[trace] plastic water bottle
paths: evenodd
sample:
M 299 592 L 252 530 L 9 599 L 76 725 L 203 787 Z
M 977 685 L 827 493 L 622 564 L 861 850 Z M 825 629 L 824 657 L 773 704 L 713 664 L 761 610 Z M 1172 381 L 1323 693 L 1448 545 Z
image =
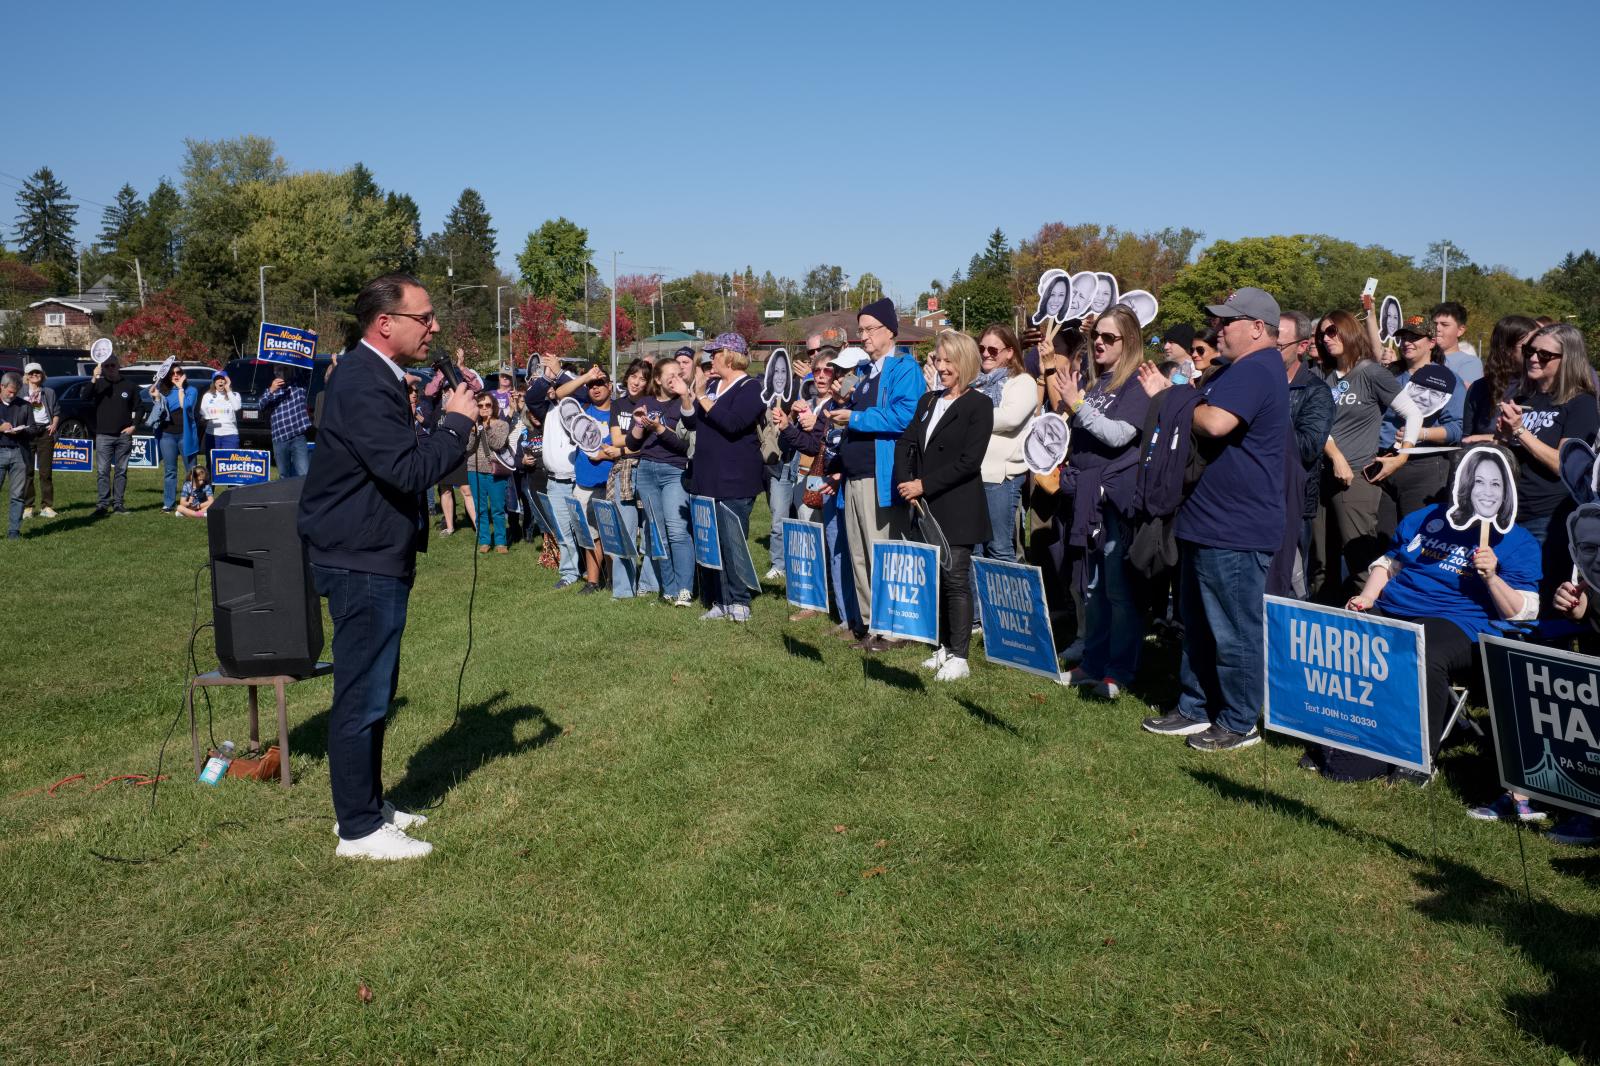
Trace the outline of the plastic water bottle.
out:
M 212 755 L 206 763 L 199 777 L 200 782 L 208 785 L 215 786 L 225 774 L 231 762 L 235 747 L 234 743 L 230 740 L 222 742 L 221 751 Z

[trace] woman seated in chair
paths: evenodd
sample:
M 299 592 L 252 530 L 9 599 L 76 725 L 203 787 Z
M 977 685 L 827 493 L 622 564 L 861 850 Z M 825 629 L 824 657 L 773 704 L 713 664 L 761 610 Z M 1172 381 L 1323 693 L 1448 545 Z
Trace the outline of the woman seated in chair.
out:
M 1538 616 L 1541 568 L 1538 544 L 1528 532 L 1510 521 L 1516 506 L 1507 463 L 1495 449 L 1482 448 L 1469 453 L 1458 476 L 1454 502 L 1415 510 L 1400 522 L 1392 548 L 1370 566 L 1363 589 L 1348 601 L 1345 609 L 1419 623 L 1425 632 L 1426 662 L 1421 665 L 1426 685 L 1430 750 L 1436 751 L 1453 709 L 1450 685 L 1469 678 L 1478 635 L 1504 633 L 1507 623 L 1532 620 Z M 1411 770 L 1393 769 L 1376 759 L 1323 747 L 1307 754 L 1324 775 L 1336 780 L 1367 780 L 1389 772 L 1392 779 L 1425 779 Z M 1488 547 L 1480 547 L 1481 524 L 1488 525 Z

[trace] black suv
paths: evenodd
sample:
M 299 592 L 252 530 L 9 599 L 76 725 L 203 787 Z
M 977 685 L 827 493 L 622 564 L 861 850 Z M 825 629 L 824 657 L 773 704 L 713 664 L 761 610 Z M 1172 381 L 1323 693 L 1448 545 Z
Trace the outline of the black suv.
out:
M 271 448 L 270 413 L 262 414 L 259 404 L 275 378 L 291 370 L 297 375 L 298 384 L 307 389 L 309 413 L 314 413 L 317 401 L 324 386 L 328 368 L 332 365 L 331 356 L 315 356 L 313 368 L 308 371 L 294 370 L 290 367 L 253 358 L 232 360 L 225 368 L 233 391 L 241 397 L 242 404 L 238 421 L 241 447 L 250 448 Z M 308 436 L 314 437 L 314 430 Z

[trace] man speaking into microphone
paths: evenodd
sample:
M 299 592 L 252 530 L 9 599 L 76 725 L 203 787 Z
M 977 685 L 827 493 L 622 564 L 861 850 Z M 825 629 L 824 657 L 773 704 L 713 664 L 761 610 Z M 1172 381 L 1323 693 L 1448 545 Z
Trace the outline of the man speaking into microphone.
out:
M 400 649 L 417 552 L 427 550 L 426 490 L 462 463 L 476 410 L 473 395 L 466 384 L 447 391 L 436 433 L 417 435 L 402 368 L 423 361 L 438 327 L 429 294 L 414 276 L 391 273 L 366 283 L 353 308 L 362 340 L 342 356 L 326 388 L 315 450 L 299 504 L 298 529 L 306 544 L 317 593 L 327 599 L 333 625 L 334 691 L 328 726 L 328 756 L 339 856 L 384 860 L 419 858 L 431 853 L 432 845 L 404 832 L 427 818 L 399 810 L 382 798 L 381 765 L 386 716 L 397 687 Z

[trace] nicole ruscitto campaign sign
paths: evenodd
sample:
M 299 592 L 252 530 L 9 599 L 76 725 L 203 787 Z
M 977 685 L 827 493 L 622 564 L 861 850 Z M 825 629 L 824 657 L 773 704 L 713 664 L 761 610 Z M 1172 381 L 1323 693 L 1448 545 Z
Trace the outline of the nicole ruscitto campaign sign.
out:
M 986 660 L 1055 679 L 1060 675 L 1045 596 L 1041 568 L 1034 566 L 985 558 L 973 558 L 977 600 L 983 635 L 983 648 Z
M 209 454 L 213 485 L 237 486 L 264 483 L 270 478 L 270 452 L 263 450 L 229 449 L 213 449 Z
M 316 332 L 282 325 L 262 322 L 258 342 L 258 360 L 284 364 L 308 370 L 313 366 L 318 336 Z
M 94 469 L 92 464 L 94 443 L 91 439 L 58 438 L 53 445 L 52 459 L 55 472 L 90 472 Z
M 825 546 L 824 528 L 821 524 L 790 519 L 785 519 L 781 523 L 787 601 L 796 607 L 826 612 L 828 608 L 827 579 L 828 561 Z
M 1416 624 L 1267 596 L 1265 609 L 1266 675 L 1265 728 L 1424 772 L 1431 771 L 1431 753 L 1428 741 L 1425 683 L 1421 667 L 1425 653 L 1423 628 Z
M 915 640 L 935 645 L 939 644 L 938 615 L 940 570 L 938 549 L 934 546 L 912 542 L 879 542 L 872 543 L 870 632 L 892 638 Z
M 1600 816 L 1600 659 L 1484 635 L 1479 640 L 1500 780 L 1507 789 Z

